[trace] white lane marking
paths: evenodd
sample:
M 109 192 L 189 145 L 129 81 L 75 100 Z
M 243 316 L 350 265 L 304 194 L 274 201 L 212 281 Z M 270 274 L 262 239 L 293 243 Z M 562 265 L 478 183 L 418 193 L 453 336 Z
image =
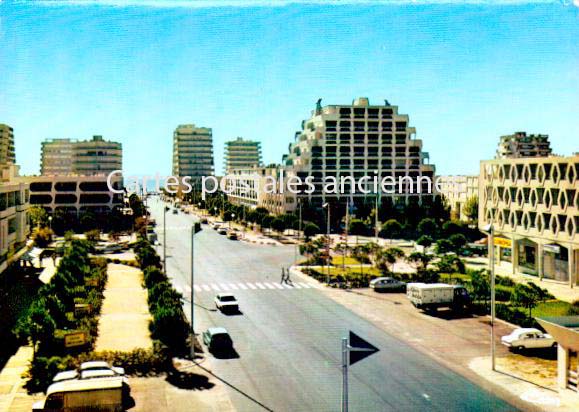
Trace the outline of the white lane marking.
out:
M 221 290 L 218 285 L 212 283 L 211 285 L 210 285 L 212 289 L 216 291 L 220 291 Z
M 247 286 L 246 286 L 242 283 L 238 283 L 239 287 L 243 290 L 247 290 Z
M 284 289 L 284 288 L 281 284 L 275 283 L 274 285 L 279 289 Z
M 301 289 L 302 287 L 297 283 L 293 283 L 292 281 L 291 285 L 296 289 Z
M 271 284 L 267 282 L 263 282 L 264 285 L 269 289 L 276 289 L 274 288 L 276 287 Z
M 219 283 L 219 285 L 222 289 L 226 291 L 230 289 L 229 288 L 226 284 L 222 283 Z
M 262 289 L 266 289 L 264 285 L 259 282 L 255 282 L 255 284 L 258 288 Z
M 231 283 L 228 284 L 228 285 L 230 289 L 234 290 L 238 290 L 238 288 L 235 284 Z
M 294 288 L 290 285 L 286 283 L 283 284 L 284 287 L 289 289 L 293 289 Z
M 247 285 L 249 288 L 254 290 L 257 289 L 256 286 L 251 283 L 248 282 Z
M 211 291 L 211 288 L 207 285 L 203 284 L 205 285 L 202 285 L 202 288 L 206 291 Z
M 299 282 L 299 283 L 302 287 L 308 289 L 312 287 L 308 284 L 303 282 Z
M 198 285 L 194 285 L 194 287 L 195 291 L 200 292 L 202 290 L 200 286 Z

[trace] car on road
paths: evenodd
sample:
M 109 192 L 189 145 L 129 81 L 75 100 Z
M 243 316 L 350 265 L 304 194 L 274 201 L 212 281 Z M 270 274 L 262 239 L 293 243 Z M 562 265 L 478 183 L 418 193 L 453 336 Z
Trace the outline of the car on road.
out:
M 221 327 L 212 327 L 203 332 L 202 336 L 204 344 L 208 347 L 209 351 L 213 353 L 216 352 L 225 352 L 233 350 L 233 343 L 231 338 L 228 332 L 225 328 Z
M 224 312 L 239 312 L 239 304 L 237 300 L 233 294 L 227 293 L 218 293 L 215 298 L 215 302 L 216 308 Z
M 221 227 L 217 230 L 218 234 L 222 235 L 226 235 L 228 231 L 227 230 L 226 228 L 222 227 Z
M 369 287 L 373 289 L 377 292 L 406 292 L 406 283 L 398 280 L 391 277 L 380 277 L 370 281 Z
M 237 232 L 234 230 L 229 230 L 227 233 L 227 238 L 231 240 L 238 240 L 239 237 Z
M 546 334 L 535 328 L 516 328 L 512 333 L 501 338 L 501 343 L 512 350 L 521 351 L 525 349 L 542 349 L 556 347 L 557 343 L 551 335 Z
M 124 376 L 125 372 L 124 368 L 109 365 L 106 361 L 89 361 L 81 363 L 79 370 L 82 374 L 83 371 L 106 370 L 110 370 L 114 372 L 117 376 Z
M 176 208 L 175 207 L 172 211 L 173 214 L 178 214 L 178 209 Z
M 206 218 L 201 218 L 200 221 L 201 224 L 208 224 L 208 219 Z

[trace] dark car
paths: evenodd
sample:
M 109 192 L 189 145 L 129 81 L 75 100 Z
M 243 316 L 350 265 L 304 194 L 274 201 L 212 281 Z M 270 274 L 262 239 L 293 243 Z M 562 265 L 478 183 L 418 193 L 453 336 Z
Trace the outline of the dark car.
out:
M 222 327 L 213 327 L 206 330 L 202 335 L 204 344 L 208 347 L 209 351 L 213 353 L 216 352 L 221 353 L 228 352 L 233 350 L 233 343 L 231 338 L 226 329 Z

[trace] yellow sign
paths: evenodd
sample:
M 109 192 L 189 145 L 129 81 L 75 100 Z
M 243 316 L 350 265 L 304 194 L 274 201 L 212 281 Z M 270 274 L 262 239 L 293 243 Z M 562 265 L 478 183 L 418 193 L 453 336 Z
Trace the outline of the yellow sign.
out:
M 73 332 L 69 333 L 64 336 L 64 343 L 66 348 L 73 347 L 82 346 L 86 344 L 87 339 L 86 338 L 86 332 L 82 331 L 76 331 L 78 332 Z
M 499 246 L 505 248 L 511 248 L 512 244 L 511 240 L 506 238 L 495 237 L 494 240 L 494 244 L 495 246 Z

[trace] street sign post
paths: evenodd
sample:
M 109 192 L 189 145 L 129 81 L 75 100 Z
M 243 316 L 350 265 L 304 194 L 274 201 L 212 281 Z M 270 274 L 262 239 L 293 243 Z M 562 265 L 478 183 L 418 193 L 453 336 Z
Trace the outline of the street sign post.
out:
M 342 399 L 341 412 L 348 412 L 348 367 L 354 364 L 379 351 L 379 349 L 351 331 L 350 330 L 348 338 L 342 338 L 342 372 L 343 376 L 342 389 Z
M 190 301 L 191 309 L 190 307 L 191 323 L 191 358 L 193 362 L 195 358 L 195 347 L 194 342 L 195 338 L 194 325 L 194 238 L 195 234 L 201 230 L 201 226 L 200 222 L 194 222 L 194 223 L 191 229 L 191 284 Z

